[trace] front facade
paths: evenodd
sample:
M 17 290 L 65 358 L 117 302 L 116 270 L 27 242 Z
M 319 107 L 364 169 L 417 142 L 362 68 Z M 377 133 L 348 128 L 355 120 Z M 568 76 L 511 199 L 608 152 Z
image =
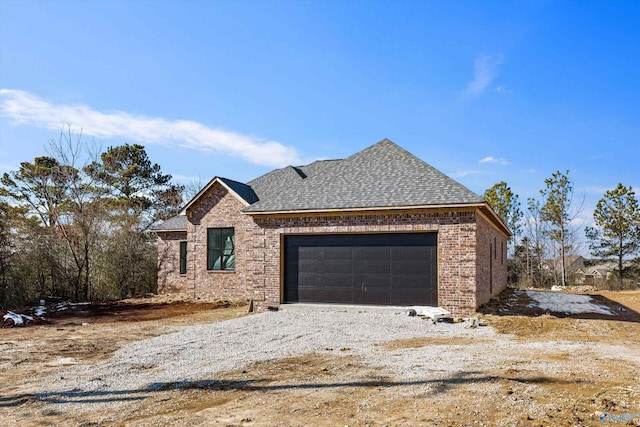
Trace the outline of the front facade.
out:
M 507 286 L 506 242 L 510 232 L 481 198 L 389 141 L 385 140 L 344 160 L 317 162 L 301 167 L 279 169 L 246 184 L 216 177 L 175 217 L 156 228 L 158 235 L 159 271 L 158 284 L 160 292 L 182 292 L 197 296 L 252 300 L 257 309 L 294 302 L 366 304 L 403 306 L 418 305 L 441 306 L 456 315 L 468 315 Z

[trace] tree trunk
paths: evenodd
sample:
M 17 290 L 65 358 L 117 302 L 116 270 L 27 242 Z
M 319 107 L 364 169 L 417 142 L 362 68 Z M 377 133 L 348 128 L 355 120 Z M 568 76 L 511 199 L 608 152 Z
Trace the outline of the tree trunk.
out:
M 564 223 L 563 225 L 562 223 L 560 232 L 561 234 L 561 239 L 560 243 L 561 249 L 561 271 L 562 275 L 561 284 L 563 288 L 566 286 L 566 271 L 565 248 L 565 244 Z
M 623 242 L 622 236 L 620 236 L 618 256 L 619 279 L 619 285 L 620 289 L 623 289 L 623 270 L 622 272 L 623 266 L 623 252 L 622 248 Z
M 91 301 L 90 290 L 90 269 L 89 262 L 90 256 L 89 258 L 88 250 L 86 250 L 85 255 L 85 268 L 84 289 L 84 294 L 87 301 Z

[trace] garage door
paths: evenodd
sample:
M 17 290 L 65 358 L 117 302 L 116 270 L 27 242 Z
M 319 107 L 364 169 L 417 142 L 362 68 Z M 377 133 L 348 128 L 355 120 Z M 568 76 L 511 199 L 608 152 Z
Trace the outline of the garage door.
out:
M 396 233 L 390 234 L 357 234 L 285 236 L 284 289 L 284 302 L 311 302 L 388 305 L 437 305 L 437 233 Z

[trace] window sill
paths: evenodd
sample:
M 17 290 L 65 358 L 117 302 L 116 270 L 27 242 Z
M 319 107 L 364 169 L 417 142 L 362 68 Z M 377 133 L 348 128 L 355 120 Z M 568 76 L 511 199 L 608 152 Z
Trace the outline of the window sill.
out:
M 207 270 L 207 273 L 210 274 L 235 274 L 235 270 Z

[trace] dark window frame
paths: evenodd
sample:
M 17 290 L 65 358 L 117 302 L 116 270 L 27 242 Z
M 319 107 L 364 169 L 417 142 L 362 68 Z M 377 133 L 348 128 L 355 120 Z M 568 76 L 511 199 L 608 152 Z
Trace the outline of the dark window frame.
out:
M 235 229 L 232 227 L 221 227 L 219 228 L 207 228 L 207 271 L 235 271 Z
M 493 258 L 496 259 L 497 257 L 497 239 L 498 238 L 494 237 L 493 250 Z
M 179 269 L 179 274 L 186 274 L 187 272 L 187 241 L 180 241 L 180 248 Z

